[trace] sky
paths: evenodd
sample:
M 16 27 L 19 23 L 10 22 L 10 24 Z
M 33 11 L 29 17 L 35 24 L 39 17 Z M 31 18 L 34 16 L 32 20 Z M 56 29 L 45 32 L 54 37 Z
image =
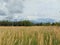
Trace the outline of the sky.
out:
M 41 18 L 50 18 L 55 20 L 56 21 L 60 21 L 60 0 L 0 0 L 0 20 L 24 20 L 22 19 L 35 20 Z

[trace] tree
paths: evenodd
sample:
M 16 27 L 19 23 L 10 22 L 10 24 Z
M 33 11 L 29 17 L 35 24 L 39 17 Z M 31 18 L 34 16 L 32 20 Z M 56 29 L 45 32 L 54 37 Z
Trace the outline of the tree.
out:
M 22 26 L 33 26 L 33 23 L 27 20 L 23 20 L 25 21 L 20 21 L 19 25 L 20 24 Z

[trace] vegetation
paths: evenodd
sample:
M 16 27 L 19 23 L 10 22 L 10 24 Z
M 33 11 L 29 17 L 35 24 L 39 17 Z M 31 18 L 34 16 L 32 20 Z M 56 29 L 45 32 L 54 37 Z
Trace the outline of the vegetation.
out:
M 56 22 L 52 23 L 48 22 L 46 23 L 40 22 L 42 23 L 34 23 L 28 20 L 23 20 L 25 21 L 15 21 L 17 22 L 9 21 L 0 21 L 0 26 L 60 26 L 60 22 Z
M 42 27 L 38 26 L 40 27 L 34 26 L 36 27 L 31 26 L 33 27 L 0 27 L 0 45 L 60 45 L 60 35 L 59 37 L 60 33 L 60 28 L 58 27 L 56 27 L 54 26 L 55 27 L 49 26 L 50 27 L 46 26 L 40 26 Z M 58 30 L 57 31 L 57 29 L 58 29 Z
M 32 22 L 25 20 L 23 21 L 19 21 L 15 22 L 11 21 L 0 21 L 0 26 L 32 26 L 34 24 Z

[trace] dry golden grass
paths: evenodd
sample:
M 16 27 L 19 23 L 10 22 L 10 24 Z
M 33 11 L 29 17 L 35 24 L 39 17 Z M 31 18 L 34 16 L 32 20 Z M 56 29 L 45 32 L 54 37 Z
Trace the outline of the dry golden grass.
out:
M 14 26 L 8 27 L 7 26 L 5 27 L 1 26 L 0 29 L 0 45 L 60 45 L 60 27 L 56 26 L 37 26 L 25 27 L 21 26 L 21 27 L 16 26 L 18 27 L 12 27 Z

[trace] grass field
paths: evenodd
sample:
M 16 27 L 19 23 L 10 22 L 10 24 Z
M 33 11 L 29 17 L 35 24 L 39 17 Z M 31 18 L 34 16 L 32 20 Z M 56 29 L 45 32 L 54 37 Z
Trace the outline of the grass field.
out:
M 4 26 L 0 27 L 0 45 L 60 45 L 60 27 L 56 26 L 38 26 L 26 27 L 22 27 L 24 26 L 20 27 L 12 27 L 14 26 L 10 27 L 2 27 Z

